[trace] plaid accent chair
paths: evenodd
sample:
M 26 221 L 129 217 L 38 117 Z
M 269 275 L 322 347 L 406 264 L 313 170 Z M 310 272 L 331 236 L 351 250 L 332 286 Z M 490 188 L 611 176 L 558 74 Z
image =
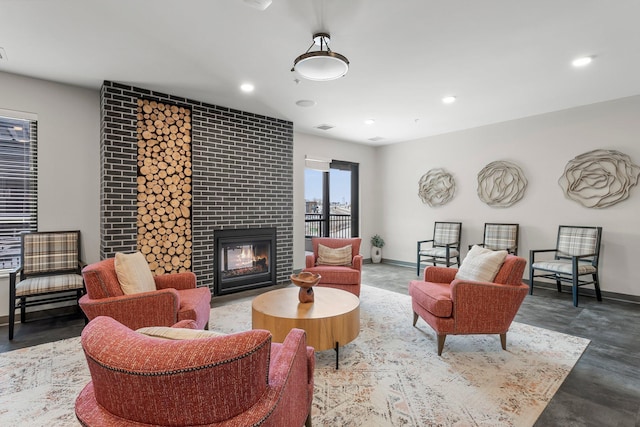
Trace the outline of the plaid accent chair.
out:
M 438 347 L 438 355 L 441 355 L 447 335 L 492 334 L 500 334 L 502 348 L 506 351 L 506 334 L 527 293 L 528 287 L 521 282 L 526 264 L 526 259 L 508 254 L 492 282 L 486 282 L 455 279 L 458 269 L 433 266 L 425 267 L 423 280 L 414 280 L 409 283 L 409 292 L 412 302 L 414 328 L 420 316 L 437 333 Z
M 14 338 L 15 310 L 20 309 L 20 323 L 26 323 L 26 308 L 29 307 L 66 301 L 78 301 L 85 291 L 81 270 L 84 264 L 80 259 L 80 231 L 54 231 L 50 232 L 33 232 L 21 234 L 21 261 L 19 267 L 10 272 L 9 327 L 9 340 Z
M 449 267 L 453 265 L 460 265 L 460 248 L 461 232 L 462 222 L 435 222 L 433 238 L 429 240 L 422 240 L 417 242 L 417 275 L 420 275 L 421 267 L 421 262 L 431 263 L 435 266 L 438 264 L 443 264 Z
M 312 239 L 313 253 L 306 256 L 306 265 L 303 271 L 321 274 L 321 279 L 317 286 L 321 286 L 330 287 L 343 290 L 350 292 L 359 297 L 361 288 L 361 275 L 363 256 L 359 254 L 361 243 L 361 238 L 334 238 L 314 237 Z M 325 248 L 334 249 L 343 248 L 351 244 L 351 252 L 346 258 L 344 262 L 337 261 L 331 264 L 323 264 L 323 260 L 319 255 L 319 245 L 323 245 Z
M 597 301 L 602 301 L 598 272 L 599 253 L 601 243 L 602 227 L 569 226 L 559 225 L 556 248 L 550 249 L 530 250 L 530 291 L 532 295 L 535 278 L 549 279 L 556 282 L 558 292 L 561 292 L 561 282 L 570 283 L 572 287 L 573 305 L 578 307 L 578 287 L 594 284 Z M 536 260 L 537 254 L 554 252 L 554 260 Z M 534 274 L 537 270 L 541 274 Z
M 311 425 L 310 410 L 313 397 L 315 360 L 314 348 L 306 346 L 305 330 L 292 329 L 281 344 L 272 342 L 271 334 L 264 330 L 252 330 L 228 335 L 178 340 L 151 337 L 132 330 L 109 317 L 97 317 L 86 326 L 82 333 L 81 341 L 91 376 L 91 380 L 80 393 L 75 402 L 75 414 L 82 426 L 251 426 L 274 427 Z
M 506 250 L 509 254 L 517 255 L 519 235 L 519 224 L 503 223 L 485 223 L 484 228 L 484 233 L 483 242 L 476 245 L 493 250 Z M 469 245 L 470 250 L 473 245 Z
M 109 316 L 132 329 L 137 329 L 149 326 L 171 326 L 182 320 L 194 320 L 200 330 L 205 328 L 209 321 L 210 311 L 211 293 L 208 287 L 196 287 L 196 275 L 191 272 L 168 274 L 153 277 L 157 290 L 133 294 L 125 295 L 120 285 L 115 268 L 115 258 L 108 258 L 85 267 L 82 272 L 86 284 L 87 294 L 80 299 L 80 306 L 89 320 L 93 319 L 99 316 Z

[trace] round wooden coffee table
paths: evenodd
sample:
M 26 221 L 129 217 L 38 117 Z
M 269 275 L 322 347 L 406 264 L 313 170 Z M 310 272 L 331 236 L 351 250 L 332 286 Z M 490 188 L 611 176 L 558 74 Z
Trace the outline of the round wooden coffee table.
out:
M 307 344 L 319 351 L 331 349 L 336 350 L 336 369 L 338 369 L 339 346 L 344 345 L 352 341 L 358 336 L 360 327 L 359 298 L 349 292 L 337 289 L 325 287 L 314 287 L 315 302 L 309 303 L 300 303 L 298 299 L 299 287 L 289 287 L 267 292 L 256 297 L 252 303 L 252 328 L 269 330 L 272 334 L 274 342 L 282 342 L 293 327 L 306 330 Z

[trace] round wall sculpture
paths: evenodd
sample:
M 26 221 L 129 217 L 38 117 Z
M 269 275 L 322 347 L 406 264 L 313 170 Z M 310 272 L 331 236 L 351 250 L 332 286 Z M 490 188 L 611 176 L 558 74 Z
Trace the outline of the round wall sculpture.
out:
M 563 174 L 557 181 L 564 191 L 566 197 L 580 203 L 584 206 L 590 208 L 604 208 L 615 204 L 627 199 L 631 188 L 637 184 L 640 173 L 640 167 L 632 162 L 629 156 L 618 151 L 612 150 L 597 149 L 582 154 L 569 161 L 566 166 Z
M 444 205 L 453 198 L 455 191 L 455 182 L 453 177 L 451 174 L 440 168 L 432 169 L 422 176 L 419 182 L 419 190 L 418 194 L 422 201 L 432 207 L 437 206 Z
M 478 174 L 478 182 L 477 193 L 479 198 L 488 205 L 494 207 L 508 207 L 520 200 L 523 196 L 527 185 L 527 181 L 522 170 L 516 164 L 505 161 L 495 161 L 485 166 Z

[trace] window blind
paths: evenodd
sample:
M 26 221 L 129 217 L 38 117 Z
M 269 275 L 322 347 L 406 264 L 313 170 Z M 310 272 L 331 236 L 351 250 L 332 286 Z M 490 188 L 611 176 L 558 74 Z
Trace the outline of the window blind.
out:
M 37 124 L 35 120 L 0 115 L 0 272 L 12 269 L 18 266 L 20 261 L 20 232 L 37 230 Z

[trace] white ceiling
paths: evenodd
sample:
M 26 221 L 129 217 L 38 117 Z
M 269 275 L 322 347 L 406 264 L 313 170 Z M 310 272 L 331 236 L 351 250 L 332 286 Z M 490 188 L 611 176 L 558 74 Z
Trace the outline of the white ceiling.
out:
M 237 0 L 0 0 L 0 44 L 9 59 L 0 61 L 2 71 L 99 89 L 103 80 L 115 81 L 220 105 L 293 121 L 296 131 L 373 145 L 394 143 L 632 95 L 640 94 L 640 0 L 276 0 L 263 12 Z M 324 31 L 331 33 L 331 49 L 348 57 L 351 65 L 347 76 L 331 82 L 295 81 L 297 74 L 290 72 L 294 59 L 310 47 L 313 32 Z M 584 54 L 596 57 L 592 65 L 577 70 L 569 62 Z M 256 91 L 248 95 L 239 91 L 242 82 L 253 82 Z M 304 99 L 317 101 L 315 107 L 301 108 L 295 102 Z M 444 95 L 456 95 L 457 102 L 448 106 L 440 102 Z M 336 126 L 327 131 L 315 129 L 320 123 Z M 368 117 L 377 120 L 372 126 L 363 123 Z M 377 137 L 384 138 L 376 143 L 368 139 Z

